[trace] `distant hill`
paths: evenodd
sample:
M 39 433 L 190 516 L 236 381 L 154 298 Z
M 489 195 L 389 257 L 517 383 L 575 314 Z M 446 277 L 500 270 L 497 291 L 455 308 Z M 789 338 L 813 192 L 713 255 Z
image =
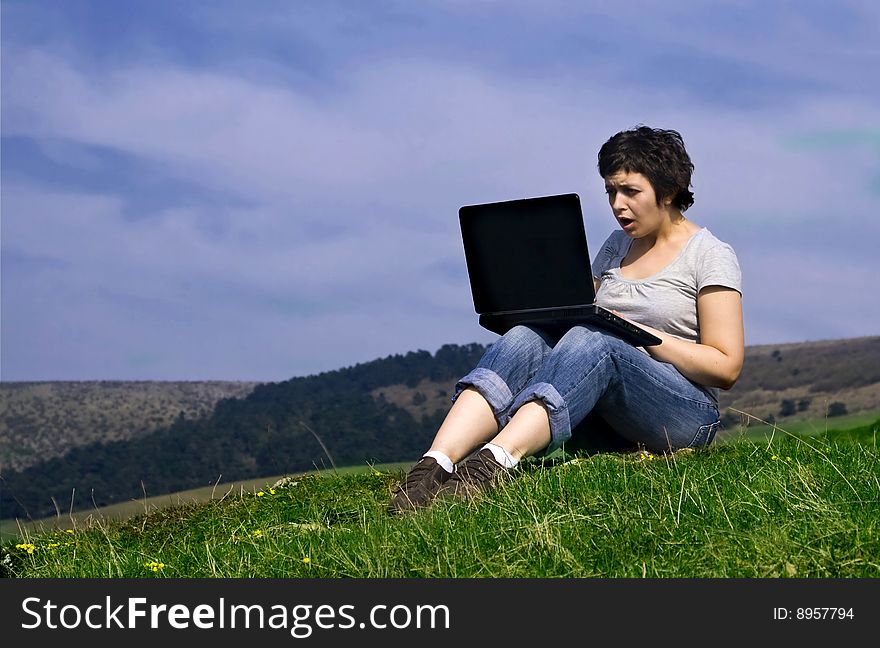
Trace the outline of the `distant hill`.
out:
M 732 390 L 720 394 L 719 402 L 729 427 L 738 418 L 729 408 L 734 408 L 773 422 L 822 418 L 880 409 L 880 336 L 756 346 L 747 347 L 742 375 Z
M 211 484 L 221 478 L 226 481 L 297 472 L 317 467 L 411 460 L 427 446 L 449 407 L 454 382 L 477 362 L 488 347 L 475 345 L 445 345 L 433 355 L 421 350 L 320 374 L 276 383 L 0 383 L 0 430 L 6 430 L 4 438 L 31 442 L 31 463 L 15 471 L 4 461 L 0 475 L 0 518 L 45 516 L 74 507 L 78 510 Z M 880 337 L 748 347 L 743 375 L 733 390 L 721 394 L 721 405 L 728 431 L 737 427 L 741 418 L 732 408 L 772 422 L 880 410 Z M 23 423 L 21 402 L 28 402 L 30 415 Z M 82 421 L 101 421 L 105 423 L 91 427 Z M 79 435 L 69 430 L 88 430 Z
M 414 388 L 422 379 L 448 385 L 469 370 L 485 352 L 485 346 L 473 344 L 443 346 L 433 355 L 426 351 L 410 352 L 322 374 L 275 383 L 258 384 L 244 397 L 220 399 L 209 415 L 191 419 L 179 416 L 172 423 L 148 434 L 126 439 L 77 445 L 64 454 L 16 471 L 3 469 L 0 479 L 0 518 L 39 518 L 75 507 L 77 511 L 131 499 L 209 485 L 220 479 L 237 481 L 269 474 L 294 473 L 321 467 L 408 460 L 428 442 L 443 415 L 443 410 L 417 420 L 407 411 L 373 392 L 397 385 Z
M 90 444 L 123 441 L 148 435 L 170 424 L 179 417 L 194 419 L 210 414 L 219 400 L 248 395 L 257 382 L 207 381 L 200 382 L 186 381 L 58 381 L 54 382 L 0 382 L 0 471 L 21 470 L 49 459 L 62 457 L 73 448 Z

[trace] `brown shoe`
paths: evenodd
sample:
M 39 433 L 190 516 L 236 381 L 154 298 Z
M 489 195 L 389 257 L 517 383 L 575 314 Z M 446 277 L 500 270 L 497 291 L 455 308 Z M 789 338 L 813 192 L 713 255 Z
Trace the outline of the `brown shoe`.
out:
M 457 466 L 456 470 L 441 488 L 438 496 L 443 498 L 471 500 L 483 493 L 495 487 L 500 481 L 508 476 L 510 471 L 497 461 L 489 449 L 484 449 Z
M 403 483 L 397 488 L 387 509 L 390 514 L 403 513 L 427 506 L 432 502 L 438 491 L 454 474 L 447 471 L 432 457 L 423 457 L 407 474 Z

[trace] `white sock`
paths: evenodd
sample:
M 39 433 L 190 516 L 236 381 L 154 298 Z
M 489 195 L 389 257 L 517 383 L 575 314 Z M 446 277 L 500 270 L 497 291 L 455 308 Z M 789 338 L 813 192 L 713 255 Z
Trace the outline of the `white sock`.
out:
M 452 473 L 454 470 L 454 465 L 450 458 L 442 452 L 436 451 L 428 451 L 422 456 L 427 457 L 431 457 L 435 459 L 447 472 Z
M 491 443 L 487 443 L 480 449 L 489 449 L 495 457 L 496 461 L 506 468 L 510 469 L 516 466 L 519 461 L 511 455 L 502 447 Z

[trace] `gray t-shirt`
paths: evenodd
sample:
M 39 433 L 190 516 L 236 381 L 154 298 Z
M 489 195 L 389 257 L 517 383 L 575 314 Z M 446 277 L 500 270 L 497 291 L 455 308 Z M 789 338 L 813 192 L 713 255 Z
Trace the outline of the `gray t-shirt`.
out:
M 643 279 L 628 279 L 620 275 L 620 264 L 630 248 L 632 239 L 621 230 L 613 232 L 600 249 L 592 265 L 592 274 L 602 282 L 596 296 L 597 304 L 607 309 L 616 310 L 636 322 L 651 326 L 676 337 L 696 343 L 700 341 L 700 332 L 697 314 L 697 294 L 705 286 L 723 286 L 742 292 L 740 267 L 735 253 L 731 246 L 719 240 L 707 228 L 702 228 L 692 236 L 675 259 L 658 273 Z M 711 394 L 717 399 L 717 390 L 711 390 Z

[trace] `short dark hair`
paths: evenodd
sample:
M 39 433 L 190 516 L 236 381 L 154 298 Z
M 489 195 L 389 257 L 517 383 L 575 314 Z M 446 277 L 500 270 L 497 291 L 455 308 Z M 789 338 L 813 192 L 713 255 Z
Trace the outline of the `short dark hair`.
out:
M 658 206 L 661 200 L 671 197 L 673 205 L 682 212 L 695 203 L 693 194 L 689 189 L 694 167 L 685 148 L 682 136 L 675 130 L 654 129 L 640 124 L 633 129 L 619 132 L 611 137 L 601 148 L 598 155 L 598 167 L 600 175 L 605 178 L 622 171 L 628 173 L 640 173 L 648 179 L 656 194 Z

